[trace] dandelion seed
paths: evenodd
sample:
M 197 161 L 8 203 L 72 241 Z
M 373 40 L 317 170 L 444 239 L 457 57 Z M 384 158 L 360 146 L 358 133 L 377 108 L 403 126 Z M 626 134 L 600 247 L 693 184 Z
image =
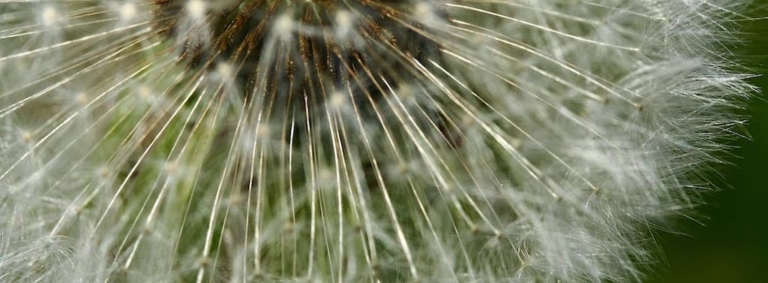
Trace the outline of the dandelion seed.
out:
M 749 76 L 728 71 L 734 66 L 723 47 L 736 39 L 734 28 L 747 1 L 688 1 L 368 0 L 362 1 L 158 0 L 46 1 L 0 1 L 0 246 L 0 282 L 562 282 L 639 280 L 653 256 L 648 251 L 645 227 L 691 208 L 707 183 L 702 175 L 726 147 L 717 143 L 743 121 L 732 112 L 753 88 L 743 81 Z

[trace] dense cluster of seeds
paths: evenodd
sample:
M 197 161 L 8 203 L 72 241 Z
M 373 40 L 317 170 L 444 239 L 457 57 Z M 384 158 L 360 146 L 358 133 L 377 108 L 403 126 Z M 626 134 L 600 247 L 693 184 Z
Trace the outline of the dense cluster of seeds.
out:
M 648 260 L 646 227 L 671 214 L 683 213 L 696 204 L 696 195 L 708 186 L 701 174 L 725 147 L 717 142 L 742 121 L 730 112 L 751 89 L 722 55 L 743 1 L 695 0 L 169 0 L 0 1 L 0 207 L 0 281 L 23 282 L 565 282 L 638 280 Z

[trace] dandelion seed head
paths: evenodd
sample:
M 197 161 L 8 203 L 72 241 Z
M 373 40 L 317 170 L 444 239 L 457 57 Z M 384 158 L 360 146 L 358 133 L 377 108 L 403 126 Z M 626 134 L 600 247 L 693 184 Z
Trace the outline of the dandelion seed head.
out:
M 743 81 L 749 76 L 735 73 L 723 47 L 737 38 L 733 30 L 745 1 L 453 1 L 302 1 L 106 0 L 102 1 L 31 1 L 0 4 L 0 190 L 0 200 L 10 217 L 0 217 L 0 278 L 13 281 L 142 282 L 286 282 L 563 282 L 640 280 L 651 258 L 644 228 L 697 205 L 696 196 L 708 186 L 703 173 L 725 147 L 717 142 L 743 122 L 731 112 L 753 88 Z

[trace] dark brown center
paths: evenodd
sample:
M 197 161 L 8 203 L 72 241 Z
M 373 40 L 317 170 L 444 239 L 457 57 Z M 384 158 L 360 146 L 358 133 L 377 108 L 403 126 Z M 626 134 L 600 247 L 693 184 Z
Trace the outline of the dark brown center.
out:
M 213 69 L 218 62 L 226 62 L 234 67 L 233 77 L 245 95 L 264 95 L 291 105 L 305 101 L 321 103 L 334 91 L 350 92 L 361 98 L 368 94 L 375 98 L 385 91 L 384 82 L 390 87 L 420 76 L 417 65 L 438 53 L 438 45 L 426 37 L 424 28 L 410 13 L 414 6 L 405 0 L 315 1 L 234 0 L 229 1 L 178 0 L 156 0 L 155 27 L 158 32 L 172 41 L 184 60 L 192 68 Z

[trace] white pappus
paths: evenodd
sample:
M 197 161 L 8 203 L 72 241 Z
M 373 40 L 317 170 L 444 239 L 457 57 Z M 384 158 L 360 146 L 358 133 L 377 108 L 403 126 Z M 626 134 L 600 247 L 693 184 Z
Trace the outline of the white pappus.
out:
M 697 196 L 710 187 L 704 176 L 743 119 L 736 110 L 753 90 L 725 47 L 738 41 L 736 26 L 748 1 L 720 0 L 115 0 L 0 0 L 0 282 L 534 282 L 639 281 L 655 257 L 647 230 L 670 215 L 683 214 L 697 204 Z

